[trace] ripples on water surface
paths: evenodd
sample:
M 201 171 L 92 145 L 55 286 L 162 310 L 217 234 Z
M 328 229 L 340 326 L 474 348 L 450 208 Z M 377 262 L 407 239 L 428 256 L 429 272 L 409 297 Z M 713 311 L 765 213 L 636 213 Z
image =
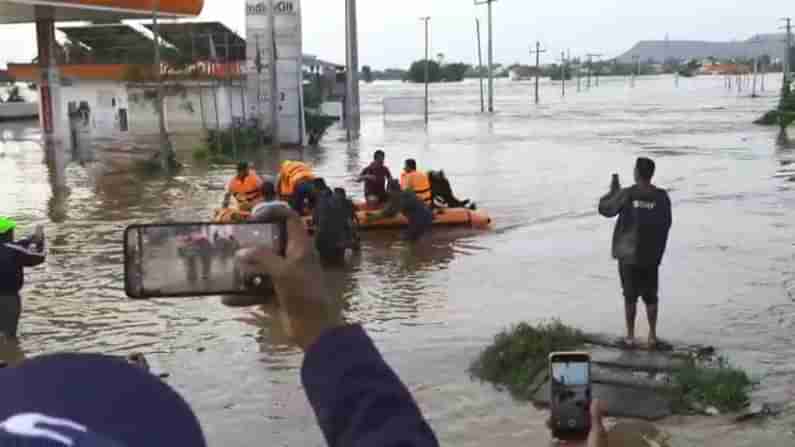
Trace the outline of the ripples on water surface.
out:
M 407 246 L 390 233 L 366 235 L 364 249 L 344 271 L 328 272 L 329 288 L 345 297 L 347 318 L 363 322 L 416 395 L 445 444 L 488 445 L 546 445 L 543 415 L 469 380 L 464 368 L 498 329 L 518 321 L 557 317 L 591 330 L 621 332 L 623 305 L 609 248 L 612 222 L 598 217 L 594 205 L 616 171 L 628 183 L 635 156 L 646 155 L 658 160 L 658 184 L 672 190 L 675 223 L 662 275 L 661 333 L 673 339 L 715 344 L 764 380 L 759 396 L 781 401 L 792 395 L 795 366 L 795 269 L 793 263 L 795 184 L 790 181 L 795 153 L 775 146 L 775 132 L 748 124 L 776 101 L 772 96 L 754 100 L 725 92 L 721 79 L 683 79 L 676 90 L 671 79 L 647 80 L 631 91 L 622 80 L 606 80 L 600 88 L 559 99 L 557 85 L 544 86 L 541 107 L 529 106 L 530 84 L 498 82 L 497 115 L 491 119 L 479 114 L 478 84 L 432 86 L 432 124 L 426 136 L 419 123 L 384 122 L 380 102 L 385 96 L 420 95 L 421 87 L 398 84 L 362 85 L 364 139 L 350 147 L 334 132 L 323 147 L 302 153 L 331 184 L 359 191 L 352 179 L 378 147 L 385 149 L 394 174 L 407 156 L 417 158 L 423 168 L 445 169 L 458 195 L 475 199 L 496 221 L 495 232 L 439 231 L 419 247 Z M 50 262 L 27 275 L 22 349 L 29 355 L 62 350 L 147 353 L 196 408 L 214 445 L 247 446 L 269 439 L 279 445 L 323 444 L 296 377 L 300 358 L 267 314 L 225 309 L 214 299 L 161 300 L 145 304 L 123 298 L 121 230 L 131 223 L 207 219 L 223 193 L 207 186 L 222 185 L 234 169 L 191 166 L 171 180 L 144 178 L 110 169 L 113 151 L 97 150 L 98 163 L 70 163 L 67 169 L 68 196 L 54 196 L 36 129 L 14 124 L 0 126 L 0 212 L 17 218 L 28 229 L 38 222 L 46 223 L 50 246 Z M 717 436 L 717 429 L 684 430 L 673 427 L 679 444 L 745 445 L 754 440 L 790 442 L 786 420 L 763 429 Z M 278 167 L 278 157 L 268 156 L 258 162 L 261 172 Z M 192 143 L 185 143 L 187 164 Z M 286 151 L 281 158 L 300 156 Z

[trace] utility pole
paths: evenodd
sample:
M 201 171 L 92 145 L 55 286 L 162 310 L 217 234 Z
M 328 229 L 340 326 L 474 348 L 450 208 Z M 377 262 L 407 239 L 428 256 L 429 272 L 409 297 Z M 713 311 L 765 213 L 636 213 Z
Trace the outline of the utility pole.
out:
M 566 67 L 567 62 L 565 54 L 565 51 L 561 51 L 561 71 L 562 93 L 562 97 L 566 98 L 565 97 L 566 90 L 565 85 L 566 87 L 567 65 Z
M 426 127 L 428 126 L 429 120 L 429 51 L 429 22 L 432 17 L 423 17 L 419 20 L 424 21 L 425 25 L 425 71 L 424 75 L 425 87 L 425 114 L 424 118 Z
M 792 57 L 793 45 L 792 22 L 792 18 L 788 17 L 780 19 L 786 22 L 785 28 L 787 33 L 787 45 L 786 62 L 784 74 L 784 80 L 785 82 L 789 81 L 790 75 L 792 71 Z
M 638 55 L 633 55 L 632 57 L 634 64 L 634 69 L 632 75 L 631 83 L 631 87 L 634 88 L 636 85 L 636 77 L 640 75 L 640 56 Z
M 483 75 L 482 50 L 481 42 L 480 23 L 479 19 L 476 18 L 476 31 L 477 35 L 478 57 L 478 61 L 479 67 L 478 71 L 480 87 L 480 93 L 481 113 L 485 112 L 484 94 Z
M 488 106 L 489 113 L 494 113 L 494 98 L 493 61 L 493 26 L 492 3 L 498 0 L 475 0 L 474 5 L 481 5 L 486 4 L 488 11 L 488 97 L 489 95 Z
M 281 95 L 279 91 L 278 82 L 277 63 L 278 57 L 277 52 L 276 37 L 275 0 L 269 0 L 268 10 L 269 14 L 268 19 L 269 19 L 270 37 L 269 65 L 271 94 L 270 93 L 271 111 L 272 147 L 275 149 L 280 149 L 280 143 L 279 116 Z
M 159 126 L 160 146 L 159 158 L 162 168 L 166 171 L 170 169 L 174 158 L 173 150 L 166 127 L 164 100 L 164 91 L 161 72 L 160 31 L 158 18 L 159 4 L 159 0 L 155 0 L 153 4 L 153 10 L 152 15 L 153 25 L 152 29 L 154 37 L 153 41 L 154 47 L 154 72 L 156 83 L 156 102 Z
M 539 104 L 540 100 L 539 95 L 539 88 L 540 66 L 540 54 L 546 52 L 546 50 L 542 50 L 540 42 L 537 41 L 535 50 L 531 49 L 530 54 L 535 54 L 536 58 L 535 88 L 535 104 Z
M 347 140 L 350 141 L 359 139 L 361 125 L 360 112 L 359 75 L 358 46 L 358 31 L 356 5 L 356 0 L 346 0 L 346 51 L 347 59 L 346 63 L 347 67 L 346 74 L 346 112 L 347 116 L 346 127 Z

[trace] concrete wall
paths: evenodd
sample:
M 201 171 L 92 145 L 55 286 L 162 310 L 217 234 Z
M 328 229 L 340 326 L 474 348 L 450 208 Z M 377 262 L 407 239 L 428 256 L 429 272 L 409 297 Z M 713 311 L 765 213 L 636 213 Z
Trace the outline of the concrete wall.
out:
M 120 111 L 129 109 L 126 85 L 112 81 L 81 81 L 61 87 L 61 102 L 55 106 L 60 108 L 60 113 L 55 114 L 62 120 L 61 128 L 70 130 L 69 113 L 69 104 L 73 103 L 77 108 L 82 103 L 87 104 L 89 109 L 87 120 L 80 122 L 81 131 L 88 136 L 96 138 L 105 138 L 114 137 L 124 133 L 120 126 L 121 122 Z
M 164 105 L 167 129 L 171 132 L 178 133 L 194 133 L 205 129 L 226 128 L 232 125 L 234 119 L 243 119 L 245 109 L 243 102 L 244 97 L 240 87 L 218 86 L 209 83 L 200 85 L 187 86 L 182 94 L 169 95 L 165 98 Z M 130 102 L 130 132 L 136 134 L 151 134 L 158 132 L 158 120 L 155 110 L 154 101 L 144 99 L 143 90 L 130 88 L 129 92 Z

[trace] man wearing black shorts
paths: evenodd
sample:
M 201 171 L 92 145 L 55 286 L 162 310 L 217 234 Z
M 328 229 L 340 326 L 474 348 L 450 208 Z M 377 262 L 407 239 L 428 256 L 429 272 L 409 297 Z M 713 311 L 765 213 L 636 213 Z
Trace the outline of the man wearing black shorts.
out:
M 655 170 L 655 163 L 647 158 L 638 158 L 635 169 L 635 186 L 622 189 L 618 180 L 618 176 L 614 175 L 611 191 L 599 201 L 599 213 L 608 218 L 619 216 L 615 228 L 612 244 L 613 257 L 618 260 L 620 277 L 624 295 L 628 344 L 633 345 L 635 336 L 635 324 L 638 298 L 642 298 L 646 306 L 649 325 L 649 347 L 655 348 L 657 341 L 658 297 L 658 272 L 666 247 L 669 231 L 672 224 L 671 202 L 666 191 L 658 188 L 651 183 Z

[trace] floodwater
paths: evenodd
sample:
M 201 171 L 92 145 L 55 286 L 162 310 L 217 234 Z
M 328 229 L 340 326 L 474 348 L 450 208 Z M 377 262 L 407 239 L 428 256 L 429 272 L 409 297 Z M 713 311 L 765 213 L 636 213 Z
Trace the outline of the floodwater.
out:
M 670 190 L 674 206 L 674 228 L 661 275 L 661 336 L 676 341 L 712 344 L 761 380 L 756 399 L 789 403 L 795 396 L 795 199 L 795 150 L 776 146 L 776 131 L 749 124 L 777 101 L 768 78 L 768 92 L 756 100 L 725 89 L 722 78 L 682 79 L 676 88 L 672 77 L 641 79 L 633 90 L 624 79 L 602 79 L 600 87 L 578 93 L 572 83 L 561 101 L 558 84 L 542 84 L 542 105 L 530 105 L 531 83 L 497 82 L 496 115 L 481 115 L 478 82 L 432 86 L 432 113 L 427 134 L 419 117 L 382 116 L 384 97 L 421 96 L 422 87 L 393 83 L 363 85 L 363 138 L 349 147 L 338 130 L 329 135 L 322 148 L 264 156 L 258 169 L 269 174 L 283 158 L 305 158 L 331 183 L 360 194 L 352 179 L 378 148 L 386 150 L 389 165 L 396 174 L 404 158 L 415 157 L 422 168 L 445 169 L 458 196 L 471 198 L 497 222 L 493 231 L 438 231 L 418 247 L 407 246 L 392 233 L 366 235 L 362 252 L 342 271 L 328 272 L 329 290 L 345 299 L 347 319 L 362 322 L 411 389 L 444 445 L 545 446 L 549 442 L 544 413 L 470 379 L 465 369 L 498 330 L 519 321 L 558 318 L 587 330 L 620 333 L 623 329 L 623 302 L 609 246 L 613 222 L 596 215 L 596 201 L 608 188 L 613 171 L 629 183 L 635 157 L 650 156 L 658 162 L 657 184 Z M 224 195 L 218 188 L 234 170 L 190 166 L 177 178 L 166 180 L 121 172 L 113 164 L 114 150 L 98 150 L 89 157 L 97 162 L 70 163 L 65 170 L 69 193 L 52 193 L 57 177 L 49 170 L 35 129 L 17 124 L 0 126 L 0 211 L 21 221 L 26 228 L 45 222 L 51 248 L 47 266 L 29 272 L 24 297 L 21 350 L 27 355 L 67 350 L 113 353 L 143 352 L 197 410 L 212 445 L 324 445 L 298 380 L 301 356 L 267 313 L 224 308 L 216 298 L 132 302 L 123 296 L 122 230 L 126 225 L 170 220 L 205 220 Z M 663 424 L 677 446 L 793 445 L 795 413 L 765 423 L 736 429 L 719 420 L 674 419 Z M 191 143 L 184 143 L 183 159 L 190 165 Z

